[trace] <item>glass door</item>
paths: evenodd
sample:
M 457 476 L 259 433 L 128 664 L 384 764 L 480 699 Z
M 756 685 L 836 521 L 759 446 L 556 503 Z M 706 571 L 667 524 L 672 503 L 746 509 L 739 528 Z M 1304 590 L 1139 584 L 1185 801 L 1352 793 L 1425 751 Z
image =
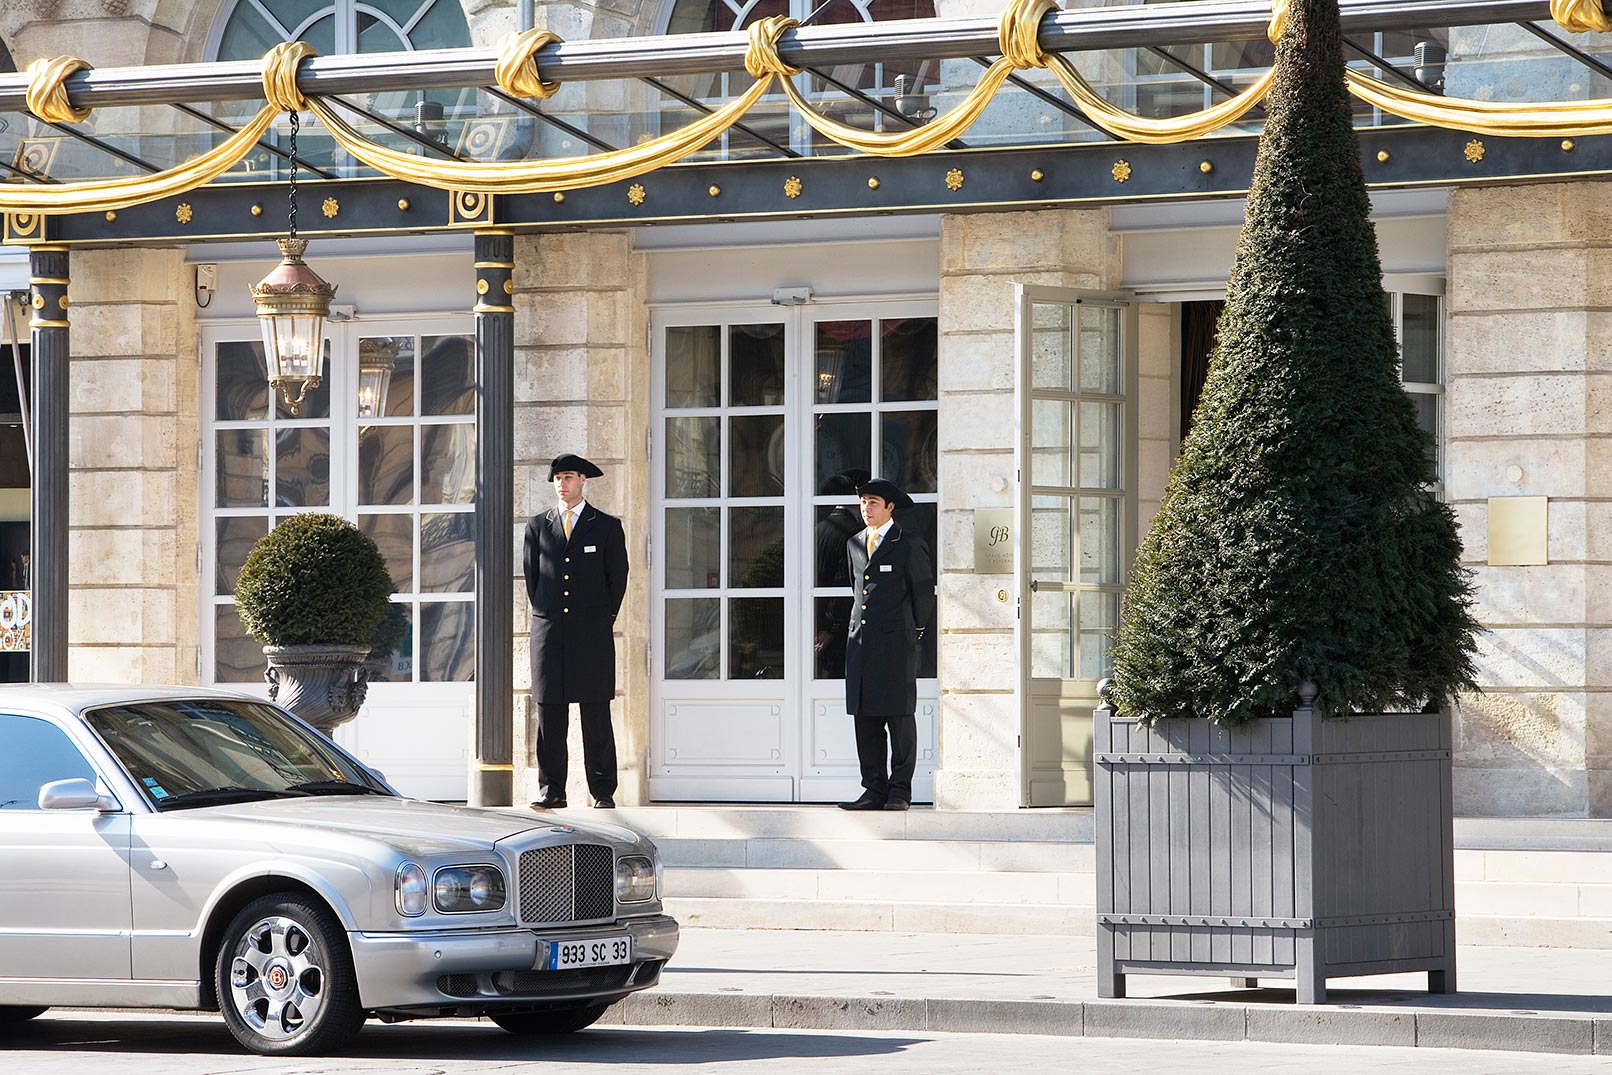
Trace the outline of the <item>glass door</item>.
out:
M 843 661 L 851 595 L 845 553 L 846 538 L 862 529 L 854 486 L 874 472 L 904 485 L 919 503 L 896 518 L 934 549 L 938 485 L 935 303 L 911 301 L 666 310 L 655 315 L 657 389 L 650 464 L 655 507 L 650 557 L 655 618 L 652 627 L 651 797 L 656 800 L 829 801 L 854 796 L 859 780 L 851 721 L 844 708 Z M 934 631 L 930 631 L 920 673 L 920 765 L 914 795 L 928 799 L 934 761 Z
M 1022 724 L 1023 804 L 1031 806 L 1085 805 L 1091 803 L 1091 715 L 1098 703 L 1097 684 L 1109 669 L 1108 649 L 1119 618 L 1120 601 L 1135 540 L 1135 456 L 1130 439 L 1134 425 L 1134 302 L 1129 295 L 1022 286 L 1020 290 L 1020 342 L 1018 476 L 1020 709 Z

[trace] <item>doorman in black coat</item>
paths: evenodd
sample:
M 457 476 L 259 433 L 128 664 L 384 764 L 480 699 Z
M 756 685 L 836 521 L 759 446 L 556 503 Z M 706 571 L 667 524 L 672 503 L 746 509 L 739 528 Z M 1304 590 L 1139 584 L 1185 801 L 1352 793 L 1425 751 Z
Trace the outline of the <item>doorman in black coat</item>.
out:
M 912 499 L 887 479 L 873 479 L 857 487 L 865 529 L 849 538 L 846 545 L 853 598 L 845 665 L 848 712 L 853 716 L 864 793 L 855 801 L 839 804 L 846 810 L 906 810 L 910 807 L 916 758 L 916 683 L 919 659 L 918 645 L 934 611 L 934 575 L 929 554 L 921 538 L 893 522 L 893 510 L 912 506 Z M 886 732 L 890 767 L 886 771 Z
M 570 702 L 579 703 L 587 783 L 595 807 L 613 808 L 618 781 L 616 753 L 609 706 L 615 692 L 614 622 L 625 597 L 629 567 L 621 521 L 587 503 L 582 494 L 586 479 L 603 476 L 598 466 L 575 454 L 562 454 L 552 461 L 549 476 L 558 498 L 558 505 L 529 519 L 524 537 L 524 572 L 531 609 L 530 648 L 533 698 L 538 706 L 536 745 L 540 799 L 531 806 L 538 809 L 565 807 L 568 762 L 567 735 Z

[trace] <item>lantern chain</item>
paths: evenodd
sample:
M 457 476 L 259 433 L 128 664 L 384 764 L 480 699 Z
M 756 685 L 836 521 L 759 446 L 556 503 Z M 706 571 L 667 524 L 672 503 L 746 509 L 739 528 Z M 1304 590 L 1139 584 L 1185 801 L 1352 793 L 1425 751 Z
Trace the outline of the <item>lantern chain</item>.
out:
M 289 174 L 289 236 L 294 240 L 297 235 L 297 176 L 298 170 L 297 137 L 300 124 L 300 113 L 293 109 L 289 114 L 290 127 L 289 146 L 290 169 Z

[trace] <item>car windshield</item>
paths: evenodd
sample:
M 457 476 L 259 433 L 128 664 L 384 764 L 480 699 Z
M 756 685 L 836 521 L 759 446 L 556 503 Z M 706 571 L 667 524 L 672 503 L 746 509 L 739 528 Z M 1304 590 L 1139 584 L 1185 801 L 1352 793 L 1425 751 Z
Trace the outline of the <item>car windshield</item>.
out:
M 94 709 L 85 716 L 158 810 L 294 796 L 344 794 L 391 794 L 362 767 L 267 704 L 241 700 L 209 699 L 134 703 Z

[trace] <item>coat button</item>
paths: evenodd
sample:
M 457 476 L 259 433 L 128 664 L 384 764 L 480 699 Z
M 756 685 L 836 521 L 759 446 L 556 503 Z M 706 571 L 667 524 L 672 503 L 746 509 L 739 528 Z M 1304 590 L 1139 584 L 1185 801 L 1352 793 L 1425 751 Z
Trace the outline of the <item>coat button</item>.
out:
M 564 562 L 569 563 L 570 561 L 570 557 L 568 556 L 564 558 Z
M 866 588 L 865 587 L 862 591 L 862 595 L 867 595 L 870 591 Z
M 564 591 L 562 596 L 569 596 L 569 591 Z
M 563 579 L 568 581 L 570 576 L 567 574 L 563 575 Z
M 569 609 L 567 608 L 563 608 L 562 611 L 567 614 L 569 613 Z

